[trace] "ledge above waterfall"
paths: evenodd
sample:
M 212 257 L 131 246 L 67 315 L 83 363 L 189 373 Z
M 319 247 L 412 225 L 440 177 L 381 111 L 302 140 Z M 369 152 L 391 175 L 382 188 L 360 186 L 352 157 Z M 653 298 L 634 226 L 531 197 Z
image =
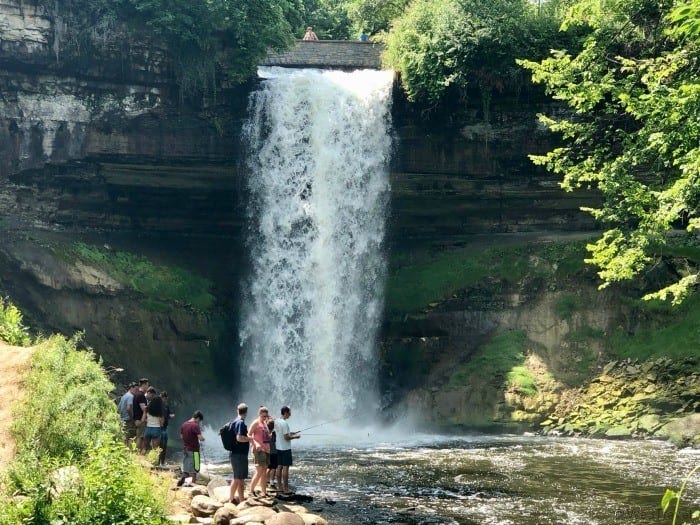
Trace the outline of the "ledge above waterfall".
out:
M 280 66 L 284 67 L 334 69 L 382 69 L 381 55 L 385 47 L 381 44 L 368 42 L 339 40 L 320 40 L 316 41 L 298 41 L 292 49 L 281 53 L 270 53 L 260 65 L 265 66 Z

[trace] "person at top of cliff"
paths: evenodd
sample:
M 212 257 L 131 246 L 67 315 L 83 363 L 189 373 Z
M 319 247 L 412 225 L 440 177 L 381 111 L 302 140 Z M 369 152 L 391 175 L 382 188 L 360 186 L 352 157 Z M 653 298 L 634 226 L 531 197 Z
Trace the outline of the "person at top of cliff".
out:
M 315 32 L 313 31 L 311 26 L 310 26 L 306 28 L 306 32 L 304 36 L 303 35 L 303 40 L 308 41 L 315 41 L 319 40 Z

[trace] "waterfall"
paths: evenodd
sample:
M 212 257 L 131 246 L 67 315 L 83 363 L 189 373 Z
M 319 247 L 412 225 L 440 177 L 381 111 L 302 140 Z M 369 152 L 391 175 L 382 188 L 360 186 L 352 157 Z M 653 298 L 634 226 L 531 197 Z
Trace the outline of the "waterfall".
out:
M 244 287 L 241 327 L 241 390 L 247 403 L 270 405 L 275 415 L 282 404 L 290 405 L 301 418 L 350 414 L 355 408 L 370 412 L 377 407 L 377 377 L 376 338 L 383 307 L 383 292 L 386 269 L 382 250 L 389 190 L 388 167 L 391 152 L 390 115 L 392 72 L 364 70 L 352 72 L 266 68 L 260 70 L 261 86 L 251 96 L 246 128 L 249 207 L 251 271 Z

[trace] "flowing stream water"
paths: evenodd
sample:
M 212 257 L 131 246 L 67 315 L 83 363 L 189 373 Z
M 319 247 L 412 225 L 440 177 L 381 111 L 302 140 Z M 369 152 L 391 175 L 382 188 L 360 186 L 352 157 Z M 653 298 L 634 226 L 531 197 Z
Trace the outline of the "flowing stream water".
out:
M 290 482 L 297 492 L 315 498 L 306 507 L 336 525 L 380 524 L 435 525 L 665 525 L 672 523 L 670 514 L 662 515 L 659 502 L 666 488 L 679 489 L 684 477 L 700 459 L 700 451 L 676 448 L 667 443 L 655 441 L 618 441 L 530 436 L 443 436 L 406 432 L 402 438 L 390 429 L 375 431 L 344 422 L 338 435 L 311 433 L 294 442 L 294 465 L 290 471 Z M 700 508 L 700 482 L 692 479 L 686 489 L 677 523 L 690 522 L 690 511 Z M 230 477 L 230 469 L 221 450 L 207 467 L 211 472 Z
M 382 315 L 385 258 L 382 252 L 389 186 L 387 169 L 391 151 L 390 115 L 392 72 L 363 70 L 352 72 L 267 68 L 260 70 L 261 84 L 251 97 L 246 135 L 248 145 L 251 276 L 246 283 L 241 333 L 243 396 L 251 406 L 262 402 L 276 408 L 286 404 L 310 416 L 351 413 L 356 407 L 375 407 L 377 403 L 376 366 L 376 331 Z

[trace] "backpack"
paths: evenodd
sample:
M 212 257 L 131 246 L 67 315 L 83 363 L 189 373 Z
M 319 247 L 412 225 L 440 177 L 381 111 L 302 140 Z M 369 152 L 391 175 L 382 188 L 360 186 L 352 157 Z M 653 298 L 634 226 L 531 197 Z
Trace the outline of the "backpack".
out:
M 234 427 L 234 421 L 228 421 L 219 431 L 219 435 L 220 435 L 223 447 L 228 451 L 235 451 L 237 443 L 236 435 Z

